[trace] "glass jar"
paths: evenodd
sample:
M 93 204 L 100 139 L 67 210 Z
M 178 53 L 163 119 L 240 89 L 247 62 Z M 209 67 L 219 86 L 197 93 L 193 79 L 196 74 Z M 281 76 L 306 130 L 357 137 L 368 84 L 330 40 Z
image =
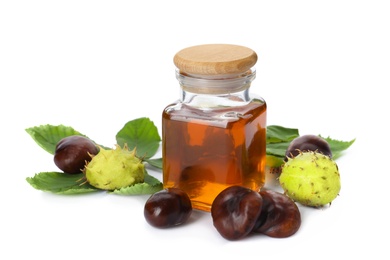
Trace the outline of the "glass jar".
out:
M 241 185 L 259 192 L 265 181 L 266 137 L 266 103 L 263 98 L 250 95 L 249 89 L 256 75 L 254 66 L 257 61 L 257 54 L 252 50 L 243 46 L 224 44 L 208 44 L 189 47 L 178 52 L 174 57 L 174 62 L 177 68 L 176 75 L 180 85 L 181 95 L 179 100 L 169 105 L 164 109 L 162 119 L 163 188 L 174 187 L 182 189 L 189 195 L 194 209 L 210 211 L 213 200 L 224 189 L 233 185 Z

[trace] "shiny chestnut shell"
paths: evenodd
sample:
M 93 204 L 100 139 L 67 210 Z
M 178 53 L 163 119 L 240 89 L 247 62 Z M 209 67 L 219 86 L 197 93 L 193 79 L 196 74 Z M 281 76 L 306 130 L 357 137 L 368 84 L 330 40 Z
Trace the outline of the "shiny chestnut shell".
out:
M 299 209 L 294 201 L 285 194 L 270 190 L 263 190 L 259 192 L 263 199 L 263 203 L 260 216 L 257 220 L 255 227 L 253 228 L 253 232 L 257 233 L 261 233 L 271 237 L 278 238 L 283 238 L 288 237 L 294 234 L 299 230 L 301 223 L 301 215 Z
M 239 186 L 230 186 L 219 193 L 212 203 L 211 212 L 213 224 L 219 233 L 227 240 L 238 240 L 248 235 L 252 230 L 260 214 L 262 206 L 262 198 L 259 193 L 245 187 Z
M 332 152 L 328 142 L 326 140 L 319 136 L 315 135 L 302 135 L 292 140 L 287 149 L 285 155 L 285 160 L 286 162 L 288 157 L 291 158 L 296 156 L 301 152 L 313 151 L 321 153 L 328 156 L 332 159 Z
M 95 155 L 99 152 L 99 148 L 89 139 L 83 136 L 73 135 L 74 136 L 69 136 L 62 139 L 57 143 L 54 156 L 54 162 L 59 169 L 66 173 L 73 174 L 81 173 L 82 170 L 85 166 L 86 162 L 88 162 L 92 159 L 90 155 Z
M 166 188 L 151 195 L 144 205 L 144 216 L 147 222 L 152 226 L 160 228 L 167 228 L 183 224 L 188 220 L 192 212 L 192 205 L 189 196 L 182 190 L 178 188 Z

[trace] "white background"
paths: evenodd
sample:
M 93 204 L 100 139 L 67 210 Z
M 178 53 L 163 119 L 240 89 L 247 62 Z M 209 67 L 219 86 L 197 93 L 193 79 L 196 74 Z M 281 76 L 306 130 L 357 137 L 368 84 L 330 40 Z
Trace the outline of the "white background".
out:
M 7 259 L 131 259 L 137 256 L 143 259 L 226 257 L 251 257 L 258 259 L 328 259 L 339 255 L 375 259 L 388 259 L 389 209 L 388 189 L 389 183 L 389 107 L 387 94 L 390 84 L 390 6 L 388 1 L 302 1 L 232 1 L 228 0 L 164 1 L 72 1 L 6 1 L 0 1 L 0 109 L 1 117 L 0 182 L 0 259 Z M 149 117 L 160 128 L 161 112 L 165 106 L 179 97 L 179 87 L 174 75 L 173 55 L 182 48 L 202 43 L 231 43 L 250 47 L 258 53 L 257 76 L 250 90 L 263 97 L 268 103 L 268 123 L 297 128 L 301 134 L 319 134 L 346 141 L 356 138 L 356 142 L 337 161 L 342 179 L 342 191 L 330 208 L 320 209 L 301 208 L 303 226 L 295 236 L 284 239 L 274 239 L 260 235 L 233 242 L 223 239 L 216 230 L 208 213 L 194 212 L 187 225 L 167 230 L 158 230 L 148 225 L 143 216 L 143 207 L 148 196 L 123 197 L 104 193 L 79 196 L 59 196 L 33 189 L 24 179 L 42 171 L 56 171 L 52 156 L 40 148 L 24 130 L 29 127 L 45 124 L 64 124 L 72 127 L 104 145 L 114 146 L 116 133 L 127 121 L 140 117 Z M 162 173 L 149 170 L 160 179 Z

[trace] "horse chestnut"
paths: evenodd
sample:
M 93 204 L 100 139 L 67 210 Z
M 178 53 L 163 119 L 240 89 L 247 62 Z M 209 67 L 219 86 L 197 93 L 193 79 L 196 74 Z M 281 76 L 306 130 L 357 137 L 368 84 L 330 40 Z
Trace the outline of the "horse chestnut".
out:
M 285 160 L 286 162 L 288 157 L 293 157 L 297 156 L 300 152 L 304 152 L 309 151 L 318 152 L 328 156 L 332 159 L 332 152 L 328 142 L 324 139 L 319 136 L 315 135 L 303 135 L 294 139 L 289 145 L 286 151 L 285 156 Z
M 297 232 L 300 227 L 301 223 L 301 215 L 299 209 L 293 200 L 287 196 L 281 193 L 275 191 L 269 190 L 263 190 L 259 192 L 263 200 L 263 202 L 260 216 L 257 220 L 253 232 L 257 233 L 261 233 L 271 237 L 279 238 L 283 238 L 288 237 L 292 235 Z
M 238 240 L 248 235 L 252 230 L 260 214 L 263 202 L 260 194 L 248 188 L 240 186 L 230 186 L 219 193 L 212 203 L 211 212 L 213 223 L 218 232 L 226 239 L 231 240 Z
M 185 223 L 189 218 L 192 212 L 192 205 L 189 196 L 182 190 L 178 188 L 166 188 L 151 195 L 145 204 L 144 209 L 144 216 L 147 222 L 151 225 L 155 227 L 162 228 L 166 228 L 179 225 Z
M 74 136 L 69 136 L 62 139 L 57 143 L 54 156 L 54 162 L 58 168 L 66 173 L 73 174 L 81 173 L 87 162 L 91 160 L 91 155 L 95 155 L 99 152 L 99 148 L 89 139 L 83 136 L 73 135 Z

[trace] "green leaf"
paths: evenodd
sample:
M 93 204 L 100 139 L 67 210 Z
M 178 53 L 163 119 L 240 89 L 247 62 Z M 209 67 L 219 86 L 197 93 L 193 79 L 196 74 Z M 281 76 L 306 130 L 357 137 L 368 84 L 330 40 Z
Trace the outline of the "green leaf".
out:
M 130 186 L 115 190 L 112 193 L 120 195 L 141 195 L 152 194 L 162 189 L 163 187 L 162 183 L 156 178 L 152 176 L 145 172 L 145 178 L 143 183 L 141 183 L 135 184 Z
M 299 132 L 298 129 L 292 128 L 288 128 L 276 125 L 269 125 L 271 126 L 267 126 L 267 128 L 266 139 L 267 143 L 288 142 L 299 136 Z
M 272 168 L 278 168 L 283 164 L 286 151 L 289 145 L 292 140 L 299 136 L 299 130 L 295 128 L 289 128 L 277 125 L 271 125 L 267 126 L 266 149 L 266 166 Z
M 266 154 L 275 156 L 282 157 L 284 158 L 285 154 L 290 143 L 291 142 L 281 142 L 277 143 L 270 143 L 266 144 Z
M 62 138 L 73 135 L 77 135 L 86 136 L 75 130 L 71 127 L 60 125 L 56 126 L 47 124 L 48 125 L 43 125 L 29 128 L 25 129 L 26 131 L 33 139 L 38 145 L 51 154 L 55 154 L 55 149 L 57 144 Z
M 130 150 L 136 148 L 136 153 L 138 157 L 147 159 L 152 157 L 157 151 L 159 147 L 161 139 L 156 126 L 154 124 L 149 118 L 143 117 L 145 118 L 140 118 L 127 122 L 122 129 L 118 132 L 116 136 L 117 144 L 123 147 L 126 142 Z
M 40 172 L 42 173 L 35 174 L 34 177 L 30 177 L 26 178 L 27 182 L 33 187 L 38 190 L 55 193 L 56 194 L 80 194 L 99 191 L 99 190 L 86 183 L 83 184 L 83 179 L 84 175 L 82 173 L 78 174 L 68 174 L 60 172 Z
M 356 139 L 354 139 L 350 141 L 342 141 L 333 139 L 329 137 L 326 138 L 322 137 L 323 138 L 328 142 L 332 152 L 332 157 L 334 160 L 340 157 L 341 156 L 343 151 L 347 149 L 354 143 Z
M 155 159 L 146 159 L 145 161 L 151 165 L 157 168 L 162 169 L 162 158 L 157 158 Z

